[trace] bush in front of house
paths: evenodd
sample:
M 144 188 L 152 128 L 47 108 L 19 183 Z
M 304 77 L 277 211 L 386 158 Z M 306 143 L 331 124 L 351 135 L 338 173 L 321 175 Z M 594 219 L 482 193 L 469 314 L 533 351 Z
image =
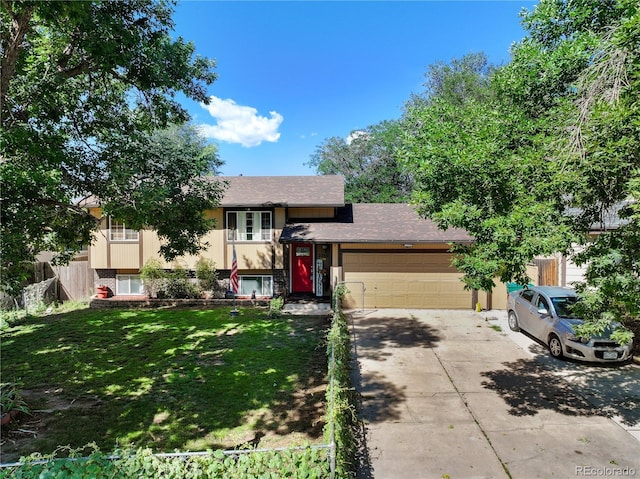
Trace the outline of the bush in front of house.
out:
M 177 263 L 173 265 L 173 269 L 168 273 L 164 287 L 164 293 L 166 298 L 179 299 L 194 299 L 200 297 L 200 287 L 190 279 L 187 271 L 181 264 Z
M 143 266 L 140 273 L 140 276 L 143 282 L 144 288 L 147 293 L 151 298 L 155 298 L 163 288 L 167 279 L 167 272 L 164 270 L 162 262 L 158 259 L 152 258 L 147 261 Z
M 219 289 L 218 280 L 218 274 L 214 260 L 200 257 L 196 264 L 195 274 L 202 291 L 213 294 Z
M 278 318 L 282 316 L 282 312 L 284 307 L 284 299 L 281 297 L 277 297 L 270 300 L 268 316 L 272 318 Z
M 145 263 L 141 270 L 140 276 L 143 281 L 145 290 L 150 298 L 167 299 L 192 299 L 199 298 L 203 291 L 215 290 L 217 286 L 217 273 L 214 262 L 205 260 L 198 262 L 196 271 L 197 283 L 191 279 L 188 271 L 181 263 L 174 263 L 172 270 L 164 270 L 162 261 L 152 258 Z

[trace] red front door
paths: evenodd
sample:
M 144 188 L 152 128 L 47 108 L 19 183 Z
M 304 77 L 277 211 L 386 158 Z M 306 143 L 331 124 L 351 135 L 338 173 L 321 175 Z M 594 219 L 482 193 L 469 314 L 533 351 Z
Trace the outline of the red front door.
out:
M 312 244 L 292 244 L 292 292 L 297 293 L 309 293 L 313 292 L 313 249 Z

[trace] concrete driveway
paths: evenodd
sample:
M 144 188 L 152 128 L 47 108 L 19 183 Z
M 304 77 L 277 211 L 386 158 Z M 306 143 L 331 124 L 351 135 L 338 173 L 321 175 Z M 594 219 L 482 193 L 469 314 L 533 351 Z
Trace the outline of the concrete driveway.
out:
M 363 454 L 359 472 L 360 478 L 566 478 L 586 476 L 599 477 L 640 477 L 640 443 L 635 426 L 640 425 L 639 367 L 634 364 L 616 368 L 590 366 L 553 360 L 534 342 L 525 336 L 519 337 L 508 330 L 505 317 L 468 311 L 377 310 L 352 313 L 351 323 L 354 358 L 354 382 L 361 400 Z M 619 391 L 612 400 L 607 395 L 606 390 Z

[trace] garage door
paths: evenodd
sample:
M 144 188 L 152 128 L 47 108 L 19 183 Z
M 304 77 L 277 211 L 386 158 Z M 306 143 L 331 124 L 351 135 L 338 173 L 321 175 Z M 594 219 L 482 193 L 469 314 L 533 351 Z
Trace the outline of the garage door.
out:
M 447 253 L 387 253 L 358 252 L 350 253 L 344 252 L 343 257 L 344 278 L 351 293 L 345 300 L 346 307 L 358 308 L 363 306 L 362 291 L 358 283 L 364 283 L 364 308 L 410 308 L 433 309 L 470 309 L 472 305 L 472 291 L 465 290 L 461 279 L 462 275 L 450 266 L 451 255 Z

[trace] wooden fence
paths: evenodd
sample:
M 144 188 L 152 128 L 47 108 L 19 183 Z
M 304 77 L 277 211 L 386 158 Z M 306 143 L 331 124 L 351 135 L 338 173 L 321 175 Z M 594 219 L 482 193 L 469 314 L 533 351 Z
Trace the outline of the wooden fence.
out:
M 554 259 L 535 259 L 534 261 L 538 269 L 538 280 L 537 284 L 541 286 L 543 285 L 554 286 L 559 285 L 558 272 L 558 263 L 557 259 L 553 258 Z
M 35 281 L 38 282 L 54 277 L 58 277 L 58 299 L 63 301 L 66 300 L 82 300 L 90 297 L 94 292 L 94 274 L 87 260 L 80 260 L 76 261 L 71 261 L 67 266 L 53 266 L 47 262 L 39 262 L 34 264 L 34 271 Z

